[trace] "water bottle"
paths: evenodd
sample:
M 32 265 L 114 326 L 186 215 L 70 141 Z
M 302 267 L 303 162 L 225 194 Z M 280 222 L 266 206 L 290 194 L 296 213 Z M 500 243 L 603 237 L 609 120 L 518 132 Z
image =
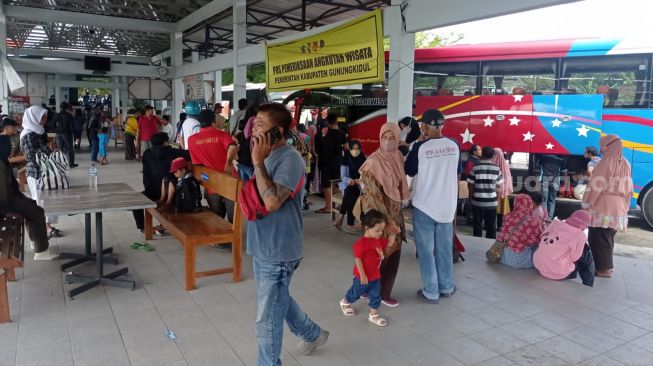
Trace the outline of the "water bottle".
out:
M 98 183 L 98 170 L 95 163 L 92 163 L 90 168 L 89 171 L 89 186 L 93 188 L 96 188 Z
M 170 340 L 174 340 L 176 339 L 176 335 L 173 330 L 167 329 L 165 332 L 166 337 L 170 339 Z

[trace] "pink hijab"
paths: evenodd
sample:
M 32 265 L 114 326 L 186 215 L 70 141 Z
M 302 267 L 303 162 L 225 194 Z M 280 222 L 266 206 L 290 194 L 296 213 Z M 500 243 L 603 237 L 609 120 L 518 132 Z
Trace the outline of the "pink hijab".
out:
M 507 162 L 504 158 L 504 154 L 501 148 L 494 148 L 495 153 L 491 161 L 495 165 L 500 168 L 504 181 L 503 185 L 500 192 L 500 198 L 505 198 L 509 196 L 513 191 L 512 181 L 512 177 L 509 166 Z
M 381 147 L 369 156 L 364 164 L 360 167 L 360 173 L 367 172 L 371 174 L 380 184 L 383 188 L 385 194 L 394 201 L 401 202 L 410 198 L 410 193 L 404 169 L 404 160 L 403 156 L 398 149 L 398 144 L 400 140 L 400 129 L 397 123 L 386 123 L 380 128 L 379 141 L 384 134 L 389 131 L 395 135 L 396 143 L 386 151 Z
M 607 135 L 600 138 L 600 146 L 603 153 L 603 157 L 593 172 L 582 200 L 592 210 L 602 215 L 615 217 L 627 215 L 630 205 L 630 200 L 633 190 L 632 178 L 630 165 L 622 155 L 623 149 L 623 144 L 620 138 L 615 135 Z

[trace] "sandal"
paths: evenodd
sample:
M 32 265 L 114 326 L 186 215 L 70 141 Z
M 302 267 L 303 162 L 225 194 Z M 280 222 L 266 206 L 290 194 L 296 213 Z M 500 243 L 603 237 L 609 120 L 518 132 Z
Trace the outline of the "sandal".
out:
M 336 228 L 340 231 L 342 231 L 342 224 L 335 223 L 334 225 L 335 227 Z
M 324 208 L 320 208 L 322 209 L 319 209 L 313 212 L 321 214 L 326 214 L 331 213 L 329 209 Z
M 136 250 L 140 250 L 145 252 L 149 252 L 154 251 L 154 248 L 149 244 L 147 243 L 135 242 L 129 246 L 131 247 L 131 248 Z
M 595 276 L 600 277 L 607 278 L 611 278 L 612 276 L 612 270 L 598 270 L 595 272 Z
M 387 326 L 387 320 L 384 318 L 379 316 L 379 314 L 373 315 L 370 313 L 368 317 L 368 321 L 380 327 L 384 327 Z
M 50 239 L 54 237 L 60 237 L 62 236 L 61 231 L 53 227 L 49 230 L 48 235 L 48 239 Z
M 354 309 L 351 308 L 351 304 L 347 303 L 343 298 L 342 300 L 341 298 L 340 303 L 341 310 L 345 316 L 351 317 L 351 316 L 355 315 Z

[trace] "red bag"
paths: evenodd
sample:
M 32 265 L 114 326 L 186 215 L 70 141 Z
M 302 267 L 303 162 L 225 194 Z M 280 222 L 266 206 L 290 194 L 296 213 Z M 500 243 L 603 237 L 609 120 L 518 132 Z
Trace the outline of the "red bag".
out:
M 241 208 L 242 213 L 247 221 L 255 221 L 263 218 L 269 214 L 261 197 L 257 189 L 255 177 L 253 177 L 247 181 L 238 196 L 238 202 Z M 304 185 L 305 176 L 303 175 L 294 191 L 290 193 L 290 198 L 294 198 L 300 192 Z

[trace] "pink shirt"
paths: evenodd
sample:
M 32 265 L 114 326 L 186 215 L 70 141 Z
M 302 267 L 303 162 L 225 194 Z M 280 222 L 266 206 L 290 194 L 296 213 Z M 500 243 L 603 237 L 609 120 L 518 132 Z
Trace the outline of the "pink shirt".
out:
M 582 254 L 584 246 L 587 240 L 586 234 L 580 229 L 573 227 L 562 221 L 556 220 L 547 226 L 542 236 L 538 247 L 533 256 L 533 262 L 535 267 L 543 277 L 555 280 L 560 280 L 566 278 L 575 269 L 575 262 L 579 259 Z
M 533 209 L 532 216 L 543 221 L 547 220 L 548 216 L 547 210 L 546 210 L 542 204 Z

